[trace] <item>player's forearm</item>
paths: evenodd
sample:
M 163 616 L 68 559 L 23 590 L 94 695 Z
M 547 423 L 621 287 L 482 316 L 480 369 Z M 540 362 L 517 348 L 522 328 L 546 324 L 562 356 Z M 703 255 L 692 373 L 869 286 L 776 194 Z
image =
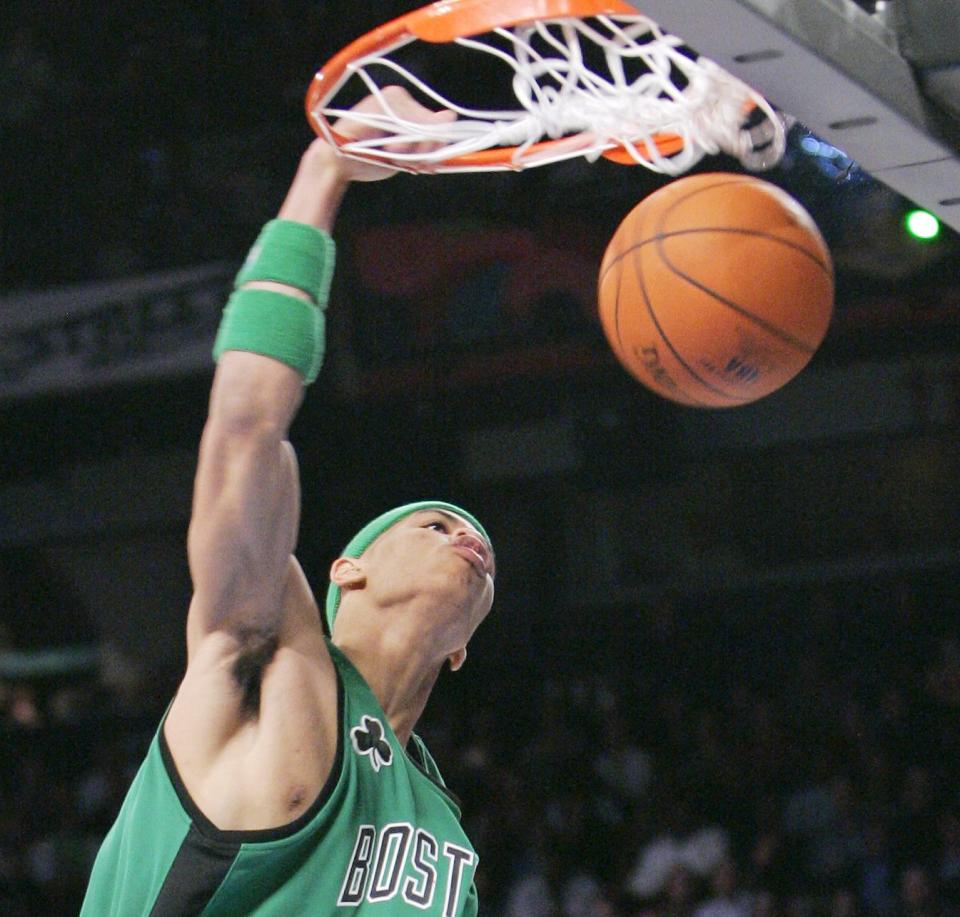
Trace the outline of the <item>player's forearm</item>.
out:
M 306 224 L 327 232 L 331 232 L 341 202 L 349 182 L 343 172 L 343 160 L 325 143 L 318 140 L 311 144 L 302 157 L 298 169 L 277 218 Z
M 300 375 L 303 384 L 311 384 L 319 371 L 325 347 L 325 311 L 334 264 L 335 247 L 329 232 L 347 185 L 334 152 L 324 145 L 316 142 L 305 152 L 278 217 L 265 225 L 237 275 L 233 294 L 228 301 L 214 347 L 214 355 L 218 362 L 235 350 L 258 355 L 279 364 L 273 369 L 260 361 L 246 361 L 246 372 L 286 378 L 288 369 Z M 252 406 L 270 408 L 259 396 L 258 385 L 241 385 L 248 379 L 242 372 L 238 376 L 241 392 L 252 396 Z M 227 404 L 244 414 L 251 408 L 231 390 Z

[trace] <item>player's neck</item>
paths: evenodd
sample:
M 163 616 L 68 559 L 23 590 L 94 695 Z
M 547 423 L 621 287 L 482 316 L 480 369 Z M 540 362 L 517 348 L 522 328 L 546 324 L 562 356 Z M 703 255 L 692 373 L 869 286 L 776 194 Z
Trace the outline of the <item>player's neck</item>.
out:
M 405 641 L 393 640 L 381 632 L 372 638 L 356 639 L 355 635 L 349 634 L 337 639 L 337 645 L 363 677 L 376 697 L 401 744 L 406 745 L 426 705 L 443 663 L 424 653 L 424 644 L 412 646 Z

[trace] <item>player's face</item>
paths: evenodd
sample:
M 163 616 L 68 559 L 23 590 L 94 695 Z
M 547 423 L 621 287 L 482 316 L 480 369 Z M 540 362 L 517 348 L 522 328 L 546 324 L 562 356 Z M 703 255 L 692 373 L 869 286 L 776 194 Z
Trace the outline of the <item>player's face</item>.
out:
M 421 596 L 433 596 L 438 601 L 427 604 L 435 609 L 435 613 L 469 637 L 490 610 L 494 591 L 495 561 L 491 545 L 471 524 L 459 516 L 444 510 L 423 510 L 405 517 L 381 535 L 365 553 L 363 561 L 367 571 L 368 585 L 382 599 L 401 601 Z

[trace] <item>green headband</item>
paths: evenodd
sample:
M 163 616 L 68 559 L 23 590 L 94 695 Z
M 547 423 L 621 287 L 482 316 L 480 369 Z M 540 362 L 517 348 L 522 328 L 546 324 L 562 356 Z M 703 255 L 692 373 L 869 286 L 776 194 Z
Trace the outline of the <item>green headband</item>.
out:
M 363 527 L 349 542 L 340 555 L 344 557 L 359 557 L 376 538 L 397 522 L 409 515 L 419 511 L 434 509 L 441 509 L 457 514 L 475 527 L 478 531 L 489 543 L 490 539 L 483 527 L 475 517 L 456 505 L 439 501 L 422 501 L 401 506 L 383 513 Z M 329 629 L 331 633 L 340 602 L 341 592 L 340 587 L 331 582 L 326 596 L 325 613 Z

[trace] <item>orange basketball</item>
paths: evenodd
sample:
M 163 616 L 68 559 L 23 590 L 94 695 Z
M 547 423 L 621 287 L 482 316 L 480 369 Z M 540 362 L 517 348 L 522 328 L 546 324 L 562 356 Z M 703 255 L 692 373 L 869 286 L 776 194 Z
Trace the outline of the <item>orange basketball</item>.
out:
M 807 211 L 782 189 L 746 174 L 708 173 L 677 179 L 646 198 L 625 217 L 608 245 L 600 270 L 598 290 L 600 320 L 615 355 L 630 373 L 656 393 L 679 403 L 701 407 L 732 407 L 752 402 L 782 387 L 807 364 L 823 340 L 831 318 L 834 292 L 832 263 L 827 245 Z

